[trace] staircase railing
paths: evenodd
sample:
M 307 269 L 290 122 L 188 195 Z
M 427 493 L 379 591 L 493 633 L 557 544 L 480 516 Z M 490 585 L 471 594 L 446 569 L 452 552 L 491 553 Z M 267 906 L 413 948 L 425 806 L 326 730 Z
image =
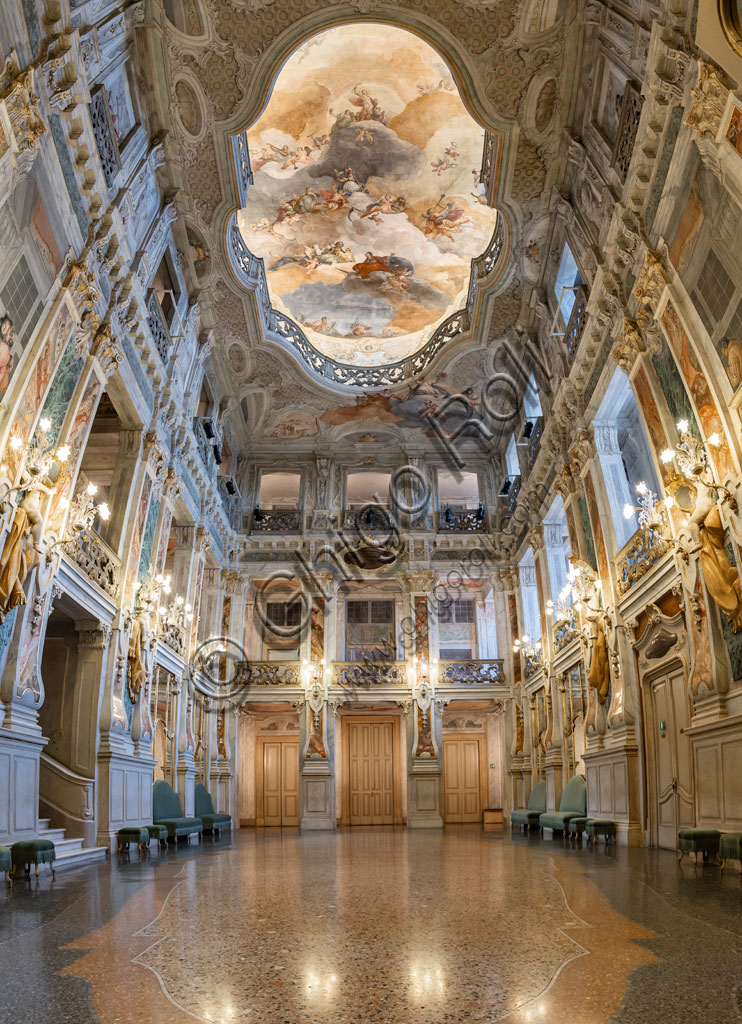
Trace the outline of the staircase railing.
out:
M 66 829 L 68 838 L 82 838 L 85 846 L 96 846 L 95 801 L 95 780 L 77 774 L 42 751 L 40 755 L 39 800 L 40 811 L 45 812 L 41 816 L 50 818 L 52 826 Z

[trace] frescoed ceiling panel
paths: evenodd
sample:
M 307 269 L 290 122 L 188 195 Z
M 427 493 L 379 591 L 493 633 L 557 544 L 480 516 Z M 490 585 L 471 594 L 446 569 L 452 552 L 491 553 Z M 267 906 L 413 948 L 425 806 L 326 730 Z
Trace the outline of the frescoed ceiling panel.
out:
M 267 106 L 247 134 L 253 180 L 239 223 L 245 242 L 254 255 L 263 257 L 272 303 L 299 324 L 316 348 L 336 361 L 370 366 L 396 362 L 421 349 L 437 326 L 465 303 L 472 259 L 487 249 L 498 216 L 477 191 L 485 132 L 464 107 L 449 69 L 436 50 L 408 31 L 379 24 L 330 28 L 299 46 L 281 70 Z

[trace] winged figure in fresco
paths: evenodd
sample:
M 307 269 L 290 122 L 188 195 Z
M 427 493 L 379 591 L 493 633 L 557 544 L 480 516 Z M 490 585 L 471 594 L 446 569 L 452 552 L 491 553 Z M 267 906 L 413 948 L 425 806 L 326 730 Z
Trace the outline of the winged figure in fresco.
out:
M 404 197 L 395 196 L 387 192 L 382 195 L 380 199 L 371 202 L 359 216 L 361 219 L 370 218 L 377 224 L 381 224 L 381 217 L 386 214 L 398 214 L 406 212 L 407 202 Z M 358 212 L 353 206 L 348 212 L 348 219 L 352 221 L 352 214 Z
M 459 154 L 457 144 L 453 141 L 449 146 L 445 148 L 443 156 L 437 160 L 431 162 L 431 167 L 435 173 L 439 176 L 445 171 L 457 167 L 457 158 Z
M 445 194 L 442 194 L 438 202 L 427 210 L 423 217 L 424 223 L 423 231 L 425 235 L 434 238 L 441 236 L 454 240 L 453 232 L 458 230 L 466 224 L 472 222 L 464 207 L 457 206 L 453 200 L 446 200 Z

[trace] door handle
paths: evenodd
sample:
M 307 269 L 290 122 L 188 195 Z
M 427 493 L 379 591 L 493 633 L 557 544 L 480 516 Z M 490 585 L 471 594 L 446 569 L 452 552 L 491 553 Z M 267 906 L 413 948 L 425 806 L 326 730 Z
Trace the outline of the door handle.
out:
M 673 792 L 677 794 L 678 788 L 678 783 L 676 778 L 672 779 L 671 787 Z

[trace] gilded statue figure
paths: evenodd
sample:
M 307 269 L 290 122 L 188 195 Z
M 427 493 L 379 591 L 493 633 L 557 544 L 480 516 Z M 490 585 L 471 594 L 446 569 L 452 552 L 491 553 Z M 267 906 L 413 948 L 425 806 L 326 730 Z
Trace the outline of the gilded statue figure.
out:
M 51 495 L 57 482 L 61 468 L 58 462 L 53 462 L 47 472 L 43 472 L 35 461 L 30 460 L 22 472 L 20 483 L 14 490 L 18 493 L 17 507 L 0 558 L 0 621 L 4 620 L 6 614 L 11 610 L 26 603 L 23 585 L 28 574 L 37 563 L 39 554 L 43 554 L 42 530 L 43 526 L 42 497 Z M 27 543 L 30 538 L 31 548 Z
M 742 589 L 737 569 L 730 561 L 725 546 L 725 534 L 718 502 L 719 492 L 724 497 L 728 497 L 727 489 L 714 483 L 706 460 L 699 455 L 694 459 L 686 459 L 685 475 L 696 489 L 695 504 L 688 522 L 680 534 L 679 542 L 684 558 L 697 552 L 706 585 L 711 596 L 729 620 L 731 631 L 736 634 L 742 628 Z
M 594 570 L 586 563 L 574 557 L 570 559 L 574 572 L 575 584 L 582 600 L 589 629 L 589 637 L 592 641 L 592 648 L 588 674 L 588 682 L 597 692 L 600 703 L 605 704 L 610 688 L 610 666 L 607 637 L 605 628 L 606 614 L 602 606 L 601 593 L 601 585 Z

